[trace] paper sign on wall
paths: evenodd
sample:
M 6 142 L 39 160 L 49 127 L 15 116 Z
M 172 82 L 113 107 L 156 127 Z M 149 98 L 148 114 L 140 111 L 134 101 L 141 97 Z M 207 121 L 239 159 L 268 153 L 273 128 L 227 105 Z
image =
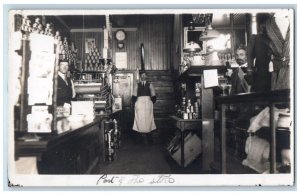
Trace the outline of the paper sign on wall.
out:
M 203 71 L 204 75 L 204 87 L 207 88 L 217 86 L 219 85 L 218 80 L 218 76 L 217 69 L 213 69 L 211 70 L 205 70 Z
M 96 44 L 95 38 L 86 38 L 85 41 L 85 53 L 90 53 L 92 48 L 97 45 Z
M 127 52 L 116 52 L 115 55 L 116 63 L 116 67 L 119 69 L 127 69 Z

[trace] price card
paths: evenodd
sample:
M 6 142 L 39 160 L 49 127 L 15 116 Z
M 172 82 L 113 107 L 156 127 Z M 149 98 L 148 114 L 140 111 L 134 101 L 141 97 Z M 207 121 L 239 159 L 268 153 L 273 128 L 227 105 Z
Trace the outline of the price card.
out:
M 217 69 L 213 69 L 211 70 L 204 70 L 204 87 L 207 88 L 217 86 L 219 85 L 218 80 L 218 78 Z
M 117 52 L 115 53 L 116 57 L 116 67 L 119 69 L 127 69 L 127 52 Z

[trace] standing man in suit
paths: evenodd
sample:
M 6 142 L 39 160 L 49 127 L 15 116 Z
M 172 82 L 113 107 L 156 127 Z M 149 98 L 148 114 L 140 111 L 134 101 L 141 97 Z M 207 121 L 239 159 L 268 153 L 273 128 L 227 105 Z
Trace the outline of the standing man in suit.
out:
M 75 99 L 76 94 L 73 82 L 68 76 L 67 74 L 69 69 L 69 65 L 68 61 L 60 61 L 59 64 L 59 68 L 57 80 L 57 106 L 64 106 L 64 107 L 69 106 L 71 105 L 71 101 L 74 97 Z

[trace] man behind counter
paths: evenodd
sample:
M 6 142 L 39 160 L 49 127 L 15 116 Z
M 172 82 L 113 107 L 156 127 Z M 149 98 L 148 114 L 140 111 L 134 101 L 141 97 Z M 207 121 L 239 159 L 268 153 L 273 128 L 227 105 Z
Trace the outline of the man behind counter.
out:
M 246 47 L 242 45 L 240 45 L 236 50 L 235 54 L 236 58 L 237 67 L 234 67 L 232 64 L 233 70 L 231 77 L 231 84 L 232 86 L 230 94 L 232 95 L 241 93 L 245 93 L 250 91 L 250 87 L 248 82 L 247 81 L 247 76 L 245 72 L 247 71 L 246 69 L 248 65 L 247 62 L 247 58 Z
M 67 107 L 65 106 L 70 106 L 72 98 L 75 98 L 76 95 L 74 86 L 73 81 L 69 78 L 67 74 L 69 69 L 69 65 L 68 61 L 63 61 L 63 60 L 59 62 L 59 67 L 57 83 L 57 106 L 62 106 Z

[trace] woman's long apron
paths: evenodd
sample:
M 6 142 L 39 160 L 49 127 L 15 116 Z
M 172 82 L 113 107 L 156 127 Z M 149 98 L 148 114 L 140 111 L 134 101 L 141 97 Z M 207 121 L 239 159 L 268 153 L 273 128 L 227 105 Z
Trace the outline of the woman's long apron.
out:
M 153 104 L 150 98 L 150 96 L 139 96 L 135 104 L 135 114 L 133 130 L 134 130 L 140 133 L 148 133 L 156 129 L 156 126 L 154 121 L 153 108 Z

